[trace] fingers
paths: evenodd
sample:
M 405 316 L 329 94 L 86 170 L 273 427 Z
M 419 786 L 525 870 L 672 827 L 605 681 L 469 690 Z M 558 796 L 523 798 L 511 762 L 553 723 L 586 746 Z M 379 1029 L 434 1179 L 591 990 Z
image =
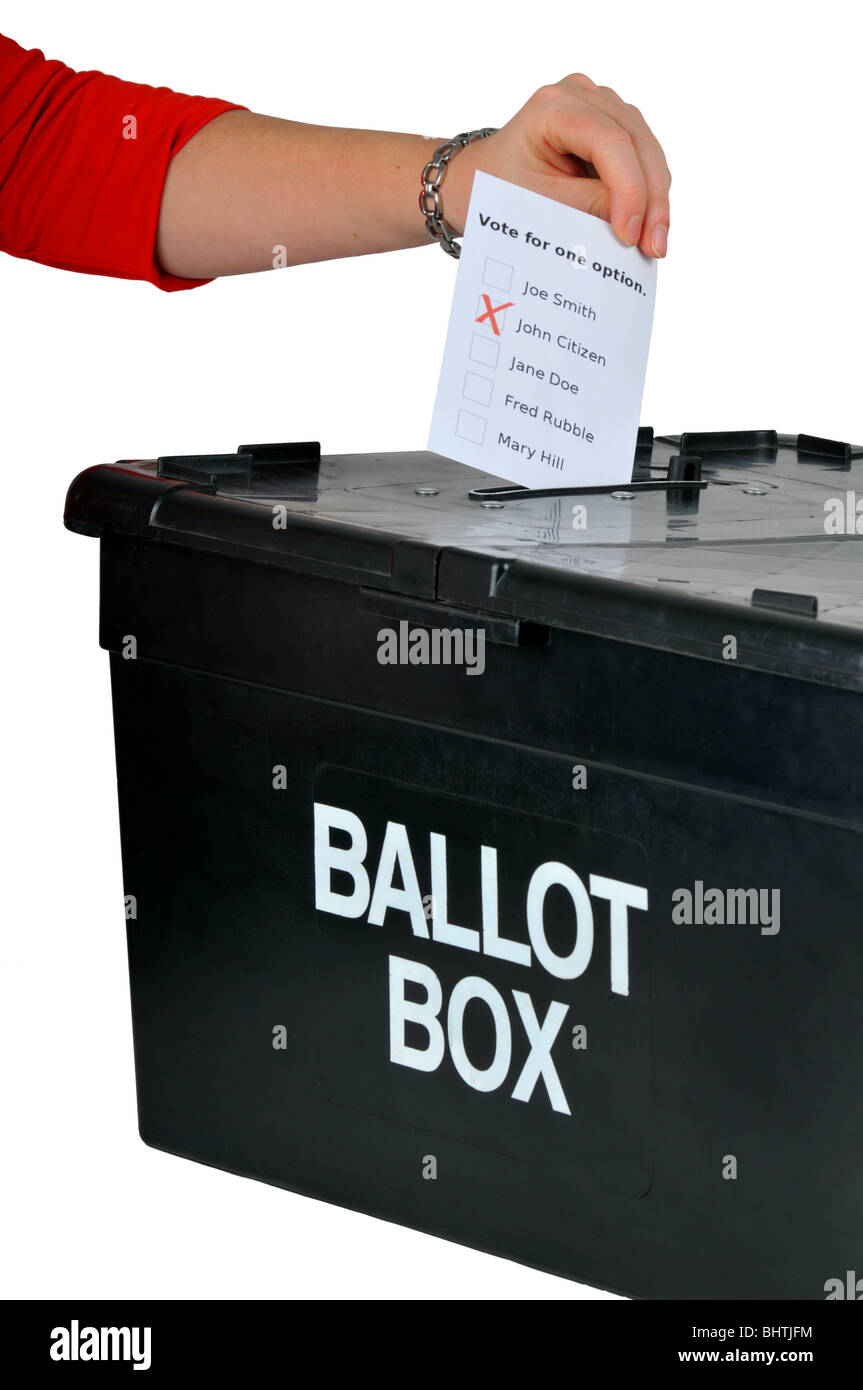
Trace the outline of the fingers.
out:
M 666 254 L 669 219 L 669 191 L 671 178 L 662 148 L 639 110 L 623 101 L 611 88 L 599 86 L 584 74 L 572 74 L 540 94 L 546 107 L 545 136 L 555 150 L 566 152 L 595 167 L 598 176 L 607 189 L 607 199 L 580 187 L 577 201 L 581 206 L 583 199 L 594 204 L 589 210 L 608 217 L 615 232 L 626 245 L 638 245 L 645 254 L 662 257 Z
M 593 164 L 608 193 L 608 217 L 617 236 L 628 245 L 635 245 L 641 236 L 647 205 L 647 187 L 645 177 L 631 136 L 621 123 L 593 102 L 591 92 L 561 83 L 543 92 L 546 107 L 545 139 L 558 153 L 568 153 Z M 579 187 L 578 195 L 591 196 L 593 191 Z
M 620 122 L 630 135 L 645 177 L 648 199 L 639 245 L 646 254 L 664 256 L 667 249 L 667 235 L 670 218 L 669 197 L 671 175 L 661 146 L 638 108 L 624 102 L 612 89 L 591 84 L 590 100 Z

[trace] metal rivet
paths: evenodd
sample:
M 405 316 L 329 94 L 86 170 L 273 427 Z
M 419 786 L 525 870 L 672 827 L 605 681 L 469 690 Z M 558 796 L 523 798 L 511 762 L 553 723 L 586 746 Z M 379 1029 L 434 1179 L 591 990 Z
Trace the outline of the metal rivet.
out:
M 420 496 L 434 496 L 439 494 L 439 490 L 434 487 L 425 485 L 415 488 L 415 495 Z
M 502 509 L 505 505 L 501 502 L 495 501 L 485 501 L 480 504 L 485 509 Z
M 636 494 L 626 491 L 615 491 L 610 494 L 613 499 L 618 500 L 634 500 Z
M 742 489 L 743 492 L 748 495 L 755 495 L 759 496 L 766 495 L 767 490 L 763 488 L 755 486 L 749 486 Z

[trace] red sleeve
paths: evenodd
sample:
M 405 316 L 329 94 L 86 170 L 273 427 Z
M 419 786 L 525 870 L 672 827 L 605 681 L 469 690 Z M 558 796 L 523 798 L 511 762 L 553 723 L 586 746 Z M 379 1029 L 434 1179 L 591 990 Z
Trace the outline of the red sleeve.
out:
M 77 73 L 36 49 L 27 51 L 0 34 L 0 250 L 55 267 L 94 274 L 149 281 L 164 290 L 180 290 L 208 283 L 164 274 L 155 263 L 155 244 L 163 186 L 170 160 L 207 122 L 226 111 L 243 108 L 231 103 L 128 82 L 94 71 Z

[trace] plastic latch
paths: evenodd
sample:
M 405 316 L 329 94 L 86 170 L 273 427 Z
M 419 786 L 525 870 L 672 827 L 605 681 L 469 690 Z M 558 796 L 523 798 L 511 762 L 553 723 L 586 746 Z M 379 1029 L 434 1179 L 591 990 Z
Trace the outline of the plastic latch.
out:
M 830 459 L 843 464 L 850 463 L 852 455 L 852 448 L 849 443 L 803 434 L 799 434 L 797 438 L 797 445 L 798 455 L 804 463 L 811 460 L 818 461 Z
M 211 489 L 217 488 L 219 484 L 246 485 L 251 483 L 253 460 L 251 453 L 239 452 L 235 454 L 164 456 L 157 459 L 157 477 L 189 482 Z
M 157 477 L 192 483 L 205 490 L 232 489 L 251 489 L 254 483 L 262 479 L 275 479 L 282 483 L 297 477 L 316 478 L 320 467 L 320 446 L 319 442 L 305 441 L 297 443 L 282 443 L 241 445 L 235 454 L 212 454 L 164 456 L 157 459 Z
M 651 475 L 651 467 L 654 438 L 653 428 L 649 426 L 638 427 L 631 479 L 636 481 L 649 479 Z
M 818 599 L 815 595 L 756 588 L 751 593 L 751 605 L 779 611 L 814 618 L 818 616 Z
M 702 485 L 702 457 L 694 454 L 681 453 L 673 455 L 669 460 L 667 476 L 668 483 L 672 485 L 689 483 Z M 670 486 L 666 494 L 666 512 L 673 515 L 698 513 L 700 490 L 698 486 Z
M 778 433 L 774 430 L 759 430 L 755 431 L 729 431 L 687 432 L 680 436 L 680 453 L 704 455 L 713 453 L 724 454 L 742 453 L 747 454 L 775 453 L 778 446 Z
M 669 460 L 668 473 L 668 481 L 702 481 L 702 458 L 698 455 L 686 453 L 673 455 Z
M 295 469 L 305 472 L 318 472 L 321 458 L 321 445 L 316 441 L 245 444 L 239 446 L 238 454 L 250 454 L 253 461 L 253 471 L 256 475 L 262 470 L 271 468 L 282 469 Z

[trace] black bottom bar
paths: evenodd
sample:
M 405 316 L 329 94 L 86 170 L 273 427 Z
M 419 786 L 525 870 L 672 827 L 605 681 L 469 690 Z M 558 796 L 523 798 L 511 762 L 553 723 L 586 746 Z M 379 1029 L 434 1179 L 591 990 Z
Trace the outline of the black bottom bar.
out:
M 514 1338 L 523 1348 L 568 1350 L 574 1379 L 601 1354 L 607 1376 L 690 1365 L 803 1365 L 824 1375 L 853 1363 L 860 1332 L 859 1310 L 818 1303 L 729 1302 L 651 1303 L 593 1301 L 581 1305 L 532 1303 L 530 1313 L 519 1314 L 518 1331 L 489 1311 L 478 1324 L 472 1304 L 448 1304 L 443 1337 L 440 1313 L 430 1313 L 424 1300 L 402 1303 L 396 1315 L 388 1303 L 378 1309 L 341 1303 L 329 1333 L 321 1339 L 322 1322 L 310 1321 L 304 1305 L 282 1302 L 100 1302 L 62 1301 L 6 1303 L 4 1339 L 27 1378 L 32 1367 L 55 1377 L 133 1374 L 136 1366 L 151 1380 L 193 1373 L 196 1385 L 230 1383 L 231 1375 L 259 1376 L 270 1369 L 293 1376 L 301 1366 L 305 1384 L 331 1378 L 341 1356 L 352 1371 L 389 1360 L 397 1346 L 403 1349 L 393 1362 L 421 1354 L 422 1378 L 428 1382 L 432 1360 L 439 1359 L 441 1372 L 465 1371 L 465 1352 L 488 1368 L 511 1358 Z M 536 1341 L 537 1332 L 551 1340 Z

